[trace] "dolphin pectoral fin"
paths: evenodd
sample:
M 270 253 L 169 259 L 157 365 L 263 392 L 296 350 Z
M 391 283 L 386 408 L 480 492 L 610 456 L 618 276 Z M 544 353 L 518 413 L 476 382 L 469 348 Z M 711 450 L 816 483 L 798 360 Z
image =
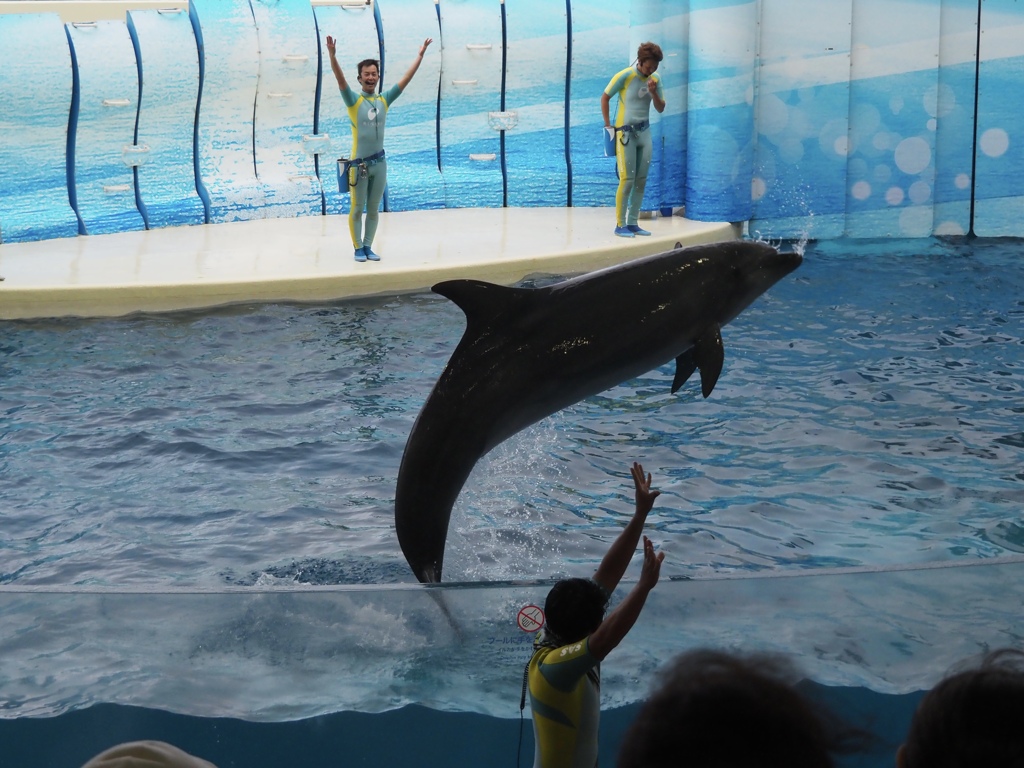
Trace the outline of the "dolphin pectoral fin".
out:
M 701 374 L 702 395 L 706 399 L 712 392 L 722 371 L 724 362 L 724 348 L 719 326 L 715 325 L 709 328 L 698 338 L 693 347 L 694 357 Z
M 689 378 L 697 368 L 693 346 L 676 358 L 676 371 L 670 393 L 675 394 Z

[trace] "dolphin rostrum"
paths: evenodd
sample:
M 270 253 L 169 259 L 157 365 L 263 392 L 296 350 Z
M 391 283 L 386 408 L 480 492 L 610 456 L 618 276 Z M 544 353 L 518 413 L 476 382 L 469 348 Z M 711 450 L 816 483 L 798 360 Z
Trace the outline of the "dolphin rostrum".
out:
M 782 253 L 764 242 L 738 241 L 675 249 L 540 288 L 507 287 L 474 280 L 453 280 L 439 283 L 431 289 L 456 303 L 465 313 L 467 324 L 463 337 L 414 422 L 396 479 L 395 516 L 398 541 L 412 570 L 421 582 L 440 582 L 451 509 L 478 459 L 510 436 L 561 409 L 676 359 L 673 393 L 699 368 L 703 397 L 709 397 L 722 370 L 724 353 L 720 330 L 775 283 L 800 265 L 802 258 L 798 253 Z

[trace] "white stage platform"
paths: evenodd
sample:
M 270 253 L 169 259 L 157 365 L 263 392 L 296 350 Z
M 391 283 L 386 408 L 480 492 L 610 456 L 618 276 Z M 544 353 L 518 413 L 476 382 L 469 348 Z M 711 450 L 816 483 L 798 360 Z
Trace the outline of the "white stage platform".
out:
M 421 291 L 442 280 L 466 277 L 509 285 L 533 274 L 577 274 L 671 249 L 678 243 L 692 245 L 737 239 L 741 232 L 731 223 L 697 223 L 678 216 L 640 221 L 653 235 L 628 239 L 614 236 L 614 210 L 607 208 L 501 208 L 493 209 L 460 209 L 383 213 L 373 248 L 383 259 L 379 262 L 355 263 L 345 216 L 268 219 L 0 245 L 0 320 L 69 316 L 106 316 L 200 308 L 250 302 L 319 301 Z

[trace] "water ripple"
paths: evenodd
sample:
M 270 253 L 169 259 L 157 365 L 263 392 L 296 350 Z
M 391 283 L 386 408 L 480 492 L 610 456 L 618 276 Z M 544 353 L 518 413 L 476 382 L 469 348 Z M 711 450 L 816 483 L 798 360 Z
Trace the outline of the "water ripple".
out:
M 727 360 L 715 393 L 705 401 L 693 381 L 672 396 L 673 365 L 664 366 L 564 410 L 500 445 L 477 465 L 453 510 L 445 570 L 451 580 L 530 578 L 587 573 L 595 567 L 633 508 L 627 464 L 640 459 L 664 492 L 649 522 L 669 576 L 681 578 L 706 570 L 749 571 L 898 564 L 990 557 L 1021 549 L 1024 357 L 1024 275 L 1020 240 L 811 244 L 804 265 L 723 331 Z M 464 330 L 461 310 L 437 296 L 419 295 L 317 305 L 267 305 L 107 320 L 49 320 L 0 323 L 0 499 L 0 581 L 28 584 L 210 584 L 395 582 L 411 580 L 394 535 L 393 494 L 403 448 L 417 413 Z

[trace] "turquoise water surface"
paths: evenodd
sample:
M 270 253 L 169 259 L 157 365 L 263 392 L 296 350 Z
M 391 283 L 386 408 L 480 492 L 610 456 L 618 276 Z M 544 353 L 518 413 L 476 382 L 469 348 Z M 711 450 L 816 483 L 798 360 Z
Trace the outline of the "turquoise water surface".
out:
M 641 460 L 663 493 L 649 522 L 671 575 L 792 568 L 905 565 L 991 557 L 1024 550 L 1021 532 L 1024 362 L 1024 248 L 1017 240 L 923 241 L 811 245 L 804 264 L 723 331 L 727 361 L 716 391 L 704 402 L 692 384 L 671 396 L 671 364 L 571 407 L 506 442 L 479 463 L 456 505 L 446 558 L 446 580 L 469 581 L 555 577 L 595 565 L 630 510 L 629 462 Z M 0 336 L 2 508 L 0 584 L 199 586 L 292 583 L 342 584 L 412 582 L 393 533 L 393 491 L 404 444 L 415 416 L 464 329 L 462 311 L 440 296 L 424 294 L 324 305 L 272 305 L 105 320 L 47 320 L 3 323 Z
M 105 320 L 43 320 L 0 323 L 0 566 L 3 738 L 26 747 L 0 766 L 73 765 L 112 740 L 158 736 L 195 746 L 220 765 L 284 765 L 272 745 L 309 743 L 329 752 L 347 748 L 367 766 L 394 727 L 439 737 L 410 742 L 409 763 L 450 743 L 461 728 L 482 729 L 451 764 L 511 763 L 518 736 L 518 682 L 529 638 L 513 628 L 516 607 L 542 598 L 550 578 L 591 573 L 632 509 L 627 463 L 640 459 L 662 491 L 648 531 L 666 555 L 663 578 L 643 619 L 604 671 L 608 753 L 662 664 L 678 651 L 701 644 L 791 651 L 837 705 L 897 739 L 917 694 L 959 658 L 989 645 L 1020 643 L 1018 554 L 1024 551 L 1021 393 L 1024 388 L 1024 247 L 1019 240 L 953 240 L 810 243 L 804 264 L 723 331 L 727 362 L 715 392 L 704 402 L 692 384 L 672 396 L 670 365 L 575 405 L 511 439 L 480 461 L 455 507 L 446 558 L 446 580 L 462 583 L 438 595 L 415 585 L 394 537 L 392 502 L 399 461 L 412 422 L 464 328 L 457 307 L 430 294 L 321 305 L 272 305 Z M 890 765 L 887 746 L 864 764 Z M 533 749 L 527 724 L 523 755 Z

